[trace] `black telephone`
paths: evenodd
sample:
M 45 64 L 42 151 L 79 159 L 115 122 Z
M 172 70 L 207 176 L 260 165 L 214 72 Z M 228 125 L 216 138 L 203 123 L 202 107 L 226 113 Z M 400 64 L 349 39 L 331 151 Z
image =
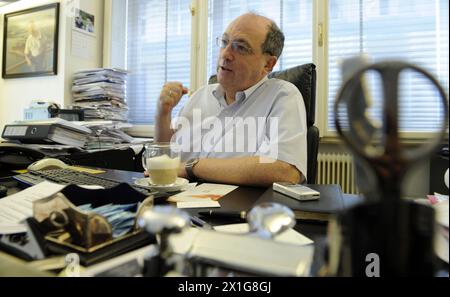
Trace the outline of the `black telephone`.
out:
M 7 142 L 9 143 L 0 143 L 0 168 L 9 170 L 22 169 L 27 168 L 27 166 L 34 162 L 43 158 L 46 156 L 43 152 L 25 146 L 20 144 L 13 143 Z

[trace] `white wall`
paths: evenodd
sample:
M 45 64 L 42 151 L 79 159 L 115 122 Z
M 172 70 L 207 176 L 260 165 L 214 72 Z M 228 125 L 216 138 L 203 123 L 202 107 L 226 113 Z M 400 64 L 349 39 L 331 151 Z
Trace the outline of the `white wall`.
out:
M 64 80 L 65 85 L 64 98 L 64 102 L 66 106 L 72 104 L 71 86 L 72 88 L 72 77 L 75 72 L 84 69 L 103 67 L 103 35 L 104 13 L 104 0 L 79 0 L 79 7 L 80 9 L 95 16 L 95 37 L 87 36 L 89 40 L 93 41 L 94 45 L 93 50 L 92 57 L 88 59 L 74 55 L 72 51 L 72 18 L 70 15 L 66 16 L 66 22 L 67 24 L 65 33 L 66 39 L 66 47 L 67 51 L 65 57 L 66 59 L 65 64 L 66 64 Z
M 64 83 L 64 75 L 65 67 L 64 58 L 66 51 L 65 46 L 58 46 L 58 70 L 56 76 L 46 76 L 31 78 L 20 78 L 6 79 L 0 78 L 0 128 L 3 132 L 3 126 L 7 123 L 23 118 L 23 109 L 27 107 L 32 100 L 51 100 L 61 104 L 63 103 Z M 0 12 L 0 21 L 3 27 L 3 14 L 56 2 L 59 1 L 39 0 L 24 0 L 5 6 Z M 59 45 L 65 44 L 65 34 L 61 34 L 65 29 L 66 25 L 61 17 L 59 27 Z M 3 29 L 0 32 L 0 50 L 3 51 Z M 63 11 L 63 5 L 61 5 L 60 10 Z M 0 61 L 0 66 L 2 66 L 2 61 Z
M 104 19 L 104 38 L 103 61 L 104 67 L 112 67 L 126 69 L 126 47 L 122 45 L 126 43 L 127 12 L 127 0 L 105 0 Z
M 3 51 L 3 14 L 56 2 L 60 2 L 60 12 L 58 50 L 58 68 L 57 75 L 53 76 L 48 76 L 24 78 L 4 79 L 0 78 L 0 131 L 3 131 L 4 125 L 13 121 L 23 119 L 23 110 L 34 100 L 53 101 L 66 108 L 72 101 L 71 90 L 72 76 L 74 72 L 81 69 L 102 67 L 103 19 L 103 0 L 82 0 L 66 1 L 62 0 L 58 1 L 52 0 L 23 0 L 18 2 L 8 5 L 0 9 L 0 50 Z M 95 16 L 95 29 L 96 31 L 94 51 L 91 59 L 80 58 L 73 55 L 71 50 L 72 40 L 72 15 L 71 8 L 77 7 Z

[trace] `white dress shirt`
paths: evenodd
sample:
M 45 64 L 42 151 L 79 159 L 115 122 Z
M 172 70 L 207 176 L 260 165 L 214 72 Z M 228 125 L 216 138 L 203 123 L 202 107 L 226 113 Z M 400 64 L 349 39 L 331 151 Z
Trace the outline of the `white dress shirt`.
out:
M 192 95 L 173 122 L 173 128 L 177 131 L 171 140 L 181 145 L 182 149 L 181 157 L 183 161 L 193 158 L 226 158 L 250 156 L 259 156 L 283 161 L 293 165 L 306 177 L 307 171 L 307 140 L 306 136 L 307 128 L 304 102 L 301 94 L 295 85 L 283 80 L 275 79 L 269 79 L 267 76 L 249 89 L 236 93 L 236 101 L 229 105 L 226 102 L 223 89 L 218 83 L 204 86 Z M 269 159 L 261 158 L 262 163 Z

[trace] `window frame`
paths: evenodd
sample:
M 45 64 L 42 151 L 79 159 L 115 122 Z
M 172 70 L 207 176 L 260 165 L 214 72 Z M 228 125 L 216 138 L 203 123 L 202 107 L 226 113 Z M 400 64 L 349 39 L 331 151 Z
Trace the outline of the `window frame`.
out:
M 316 121 L 315 125 L 320 129 L 321 143 L 333 143 L 340 142 L 339 137 L 336 131 L 328 129 L 328 110 L 334 106 L 328 106 L 328 66 L 329 32 L 328 28 L 329 24 L 329 0 L 313 0 L 312 34 L 313 38 L 312 55 L 312 61 L 317 67 L 316 106 Z M 189 96 L 199 88 L 207 83 L 208 22 L 208 0 L 192 0 L 190 5 L 191 15 L 191 50 L 190 89 Z M 112 34 L 113 29 L 112 18 L 116 15 L 114 9 L 120 9 L 125 13 L 125 17 L 120 24 L 120 20 L 114 19 L 114 26 L 126 26 L 126 9 L 122 9 L 128 6 L 127 0 L 118 1 L 109 0 L 105 0 L 104 37 L 104 52 L 103 67 L 125 67 L 124 62 L 125 58 L 121 59 L 114 49 L 113 45 L 122 44 L 126 44 L 126 29 L 124 34 Z M 414 143 L 420 143 L 426 141 L 431 133 L 421 132 L 405 132 L 400 134 L 403 141 Z M 154 134 L 154 125 L 136 125 L 128 131 L 133 135 L 140 137 L 152 137 Z

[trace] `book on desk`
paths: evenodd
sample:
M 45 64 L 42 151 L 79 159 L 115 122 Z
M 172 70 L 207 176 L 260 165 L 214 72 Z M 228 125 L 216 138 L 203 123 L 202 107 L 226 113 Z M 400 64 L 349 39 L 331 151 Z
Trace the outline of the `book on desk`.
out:
M 354 195 L 346 195 L 345 199 L 340 186 L 336 184 L 327 184 L 323 185 L 315 184 L 307 184 L 306 186 L 320 192 L 320 199 L 308 201 L 300 201 L 275 191 L 270 188 L 258 199 L 257 203 L 268 202 L 276 202 L 287 206 L 294 212 L 296 219 L 304 220 L 323 221 L 328 221 L 331 215 L 333 215 L 362 201 L 361 197 Z

